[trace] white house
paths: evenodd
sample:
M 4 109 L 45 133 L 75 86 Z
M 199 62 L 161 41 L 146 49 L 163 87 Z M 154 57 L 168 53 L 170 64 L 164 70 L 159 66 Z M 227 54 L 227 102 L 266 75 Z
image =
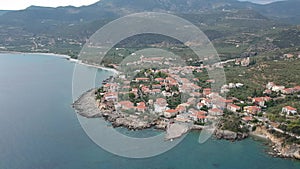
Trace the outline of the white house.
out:
M 166 99 L 162 98 L 157 98 L 154 104 L 154 111 L 157 113 L 162 113 L 166 110 L 167 106 L 167 103 Z
M 282 113 L 286 113 L 288 115 L 297 115 L 297 109 L 290 106 L 286 106 L 282 108 Z

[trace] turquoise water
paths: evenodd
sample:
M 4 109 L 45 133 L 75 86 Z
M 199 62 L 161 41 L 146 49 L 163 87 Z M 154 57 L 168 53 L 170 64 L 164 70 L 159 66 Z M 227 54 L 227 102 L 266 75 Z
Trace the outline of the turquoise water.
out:
M 143 169 L 251 169 L 300 169 L 300 162 L 292 160 L 273 158 L 267 155 L 263 143 L 254 141 L 250 139 L 243 141 L 234 143 L 225 141 L 220 141 L 212 139 L 203 144 L 197 143 L 199 133 L 195 132 L 191 133 L 175 148 L 159 156 L 145 159 L 130 159 L 117 156 L 103 150 L 92 142 L 86 135 L 82 129 L 71 106 L 72 100 L 72 76 L 74 64 L 66 60 L 61 58 L 38 55 L 6 54 L 0 54 L 0 169 Z M 98 80 L 105 79 L 109 72 L 105 71 L 98 71 Z

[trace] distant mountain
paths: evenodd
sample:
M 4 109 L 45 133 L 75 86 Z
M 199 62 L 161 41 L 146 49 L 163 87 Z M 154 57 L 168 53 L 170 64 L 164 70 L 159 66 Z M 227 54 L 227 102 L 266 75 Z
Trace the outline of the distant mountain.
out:
M 294 24 L 300 24 L 300 0 L 289 0 L 285 1 L 282 1 L 276 2 L 269 4 L 260 6 L 256 6 L 255 10 L 268 17 L 271 18 L 279 20 L 283 22 Z
M 27 21 L 32 22 L 54 20 L 58 22 L 70 22 L 89 21 L 120 16 L 136 12 L 151 11 L 165 12 L 166 11 L 176 13 L 198 13 L 215 10 L 252 9 L 266 16 L 283 21 L 299 23 L 297 19 L 300 15 L 300 0 L 291 0 L 279 2 L 275 2 L 270 4 L 264 5 L 255 4 L 250 2 L 243 2 L 236 0 L 102 0 L 94 4 L 88 6 L 78 7 L 72 7 L 72 6 L 53 8 L 32 6 L 24 10 L 9 12 L 5 12 L 3 16 L 0 17 L 0 24 L 16 24 L 23 23 Z
M 300 24 L 300 0 L 290 0 L 262 5 L 249 2 L 243 2 L 236 0 L 102 0 L 89 6 L 75 7 L 71 6 L 55 8 L 32 6 L 24 10 L 14 11 L 0 11 L 0 48 L 9 50 L 51 52 L 67 53 L 80 50 L 81 45 L 85 43 L 87 38 L 102 26 L 112 20 L 124 15 L 138 12 L 151 11 L 172 13 L 181 16 L 199 26 L 208 36 L 211 40 L 220 41 L 227 41 L 223 38 L 234 38 L 238 35 L 244 36 L 244 33 L 255 33 L 270 30 L 270 28 L 283 26 L 281 23 L 287 23 Z
M 11 12 L 11 10 L 0 10 L 0 16 L 8 12 Z

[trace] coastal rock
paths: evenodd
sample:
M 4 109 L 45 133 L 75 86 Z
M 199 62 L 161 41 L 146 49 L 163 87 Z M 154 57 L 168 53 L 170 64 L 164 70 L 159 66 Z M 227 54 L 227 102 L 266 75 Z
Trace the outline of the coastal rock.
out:
M 101 112 L 99 108 L 98 110 L 95 100 L 95 98 L 94 94 L 95 90 L 93 89 L 86 92 L 82 95 L 81 95 L 79 99 L 74 102 L 72 106 L 77 112 L 79 114 L 82 116 L 89 118 L 103 117 Z
M 190 126 L 186 124 L 177 123 L 173 123 L 173 124 L 168 125 L 166 132 L 167 132 L 165 138 L 167 140 L 169 140 L 181 137 L 182 135 L 186 133 L 190 130 Z
M 113 126 L 116 127 L 118 127 L 122 126 L 126 127 L 130 129 L 138 129 L 136 130 L 141 129 L 150 128 L 151 126 L 152 125 L 147 122 L 137 118 L 129 117 L 125 117 L 123 118 L 118 118 L 113 122 Z
M 238 139 L 237 138 L 237 133 L 227 130 L 217 130 L 215 134 L 218 139 L 234 140 Z
M 273 152 L 269 153 L 273 155 L 273 156 L 277 156 L 285 158 L 290 158 L 299 159 L 300 161 L 300 146 L 295 144 L 289 145 L 285 145 L 285 141 L 283 138 L 279 138 L 270 133 L 265 127 L 258 127 L 257 130 L 259 130 L 260 134 L 264 135 L 268 139 L 272 142 L 272 144 Z

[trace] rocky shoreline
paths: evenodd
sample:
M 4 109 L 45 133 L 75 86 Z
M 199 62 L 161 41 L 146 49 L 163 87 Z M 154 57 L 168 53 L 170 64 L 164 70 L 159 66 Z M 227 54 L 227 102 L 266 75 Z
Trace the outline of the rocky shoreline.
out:
M 270 151 L 267 153 L 275 157 L 286 158 L 290 158 L 300 160 L 300 146 L 296 144 L 287 145 L 285 142 L 284 138 L 279 138 L 270 133 L 265 127 L 257 127 L 256 131 L 252 133 L 255 135 L 262 136 L 269 140 L 271 142 L 268 146 L 270 147 Z
M 140 130 L 154 127 L 153 128 L 167 131 L 166 132 L 165 140 L 170 140 L 178 138 L 185 134 L 192 129 L 202 129 L 196 127 L 178 123 L 170 124 L 165 123 L 158 119 L 151 120 L 147 119 L 141 119 L 134 115 L 127 115 L 120 113 L 115 112 L 117 111 L 101 111 L 98 104 L 95 100 L 95 89 L 91 89 L 79 97 L 72 105 L 78 114 L 84 117 L 89 118 L 103 118 L 107 121 L 111 123 L 113 127 L 123 127 L 127 128 L 131 130 Z
M 215 132 L 215 135 L 217 139 L 223 139 L 232 141 L 241 140 L 248 138 L 249 134 L 245 133 L 235 132 L 227 130 L 221 130 L 217 129 Z
M 150 120 L 138 118 L 133 115 L 126 115 L 110 111 L 101 111 L 99 108 L 99 104 L 95 100 L 95 89 L 91 89 L 83 94 L 79 99 L 75 101 L 72 105 L 78 114 L 84 117 L 89 118 L 103 118 L 111 123 L 113 127 L 125 127 L 132 130 L 140 130 L 153 127 L 154 128 L 166 131 L 165 140 L 170 140 L 178 138 L 187 133 L 191 130 L 202 130 L 203 126 L 193 125 L 189 125 L 178 123 L 170 124 L 164 123 L 158 119 L 148 122 Z M 284 145 L 284 140 L 276 137 L 270 133 L 268 131 L 265 127 L 257 127 L 256 131 L 250 134 L 262 138 L 267 139 L 271 141 L 270 146 L 272 150 L 267 153 L 275 157 L 287 158 L 291 158 L 300 160 L 300 145 Z M 217 139 L 223 139 L 231 141 L 243 140 L 249 137 L 249 133 L 238 133 L 226 130 L 217 129 L 214 134 Z

